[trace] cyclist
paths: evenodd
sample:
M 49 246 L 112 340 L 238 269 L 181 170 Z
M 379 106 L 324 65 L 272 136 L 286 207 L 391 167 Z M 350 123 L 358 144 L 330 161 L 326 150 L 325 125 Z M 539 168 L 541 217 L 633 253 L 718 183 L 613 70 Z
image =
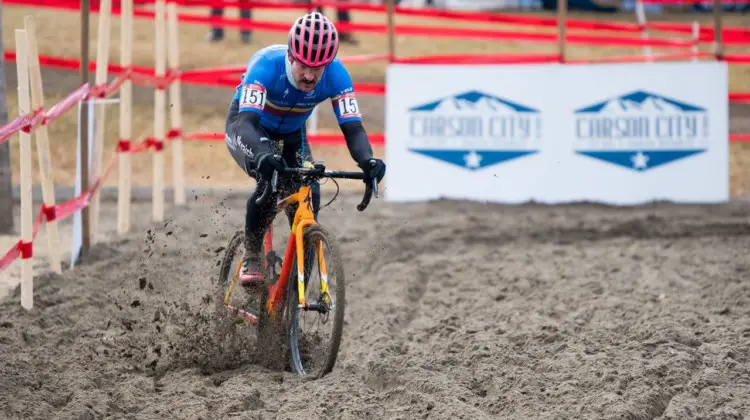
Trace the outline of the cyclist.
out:
M 305 123 L 315 106 L 326 99 L 330 100 L 351 156 L 365 174 L 365 182 L 381 181 L 385 174 L 386 166 L 382 160 L 375 158 L 364 127 L 350 76 L 341 62 L 336 57 L 340 38 L 333 23 L 321 13 L 313 12 L 296 19 L 289 32 L 287 45 L 273 45 L 257 51 L 250 59 L 241 83 L 237 88 L 228 109 L 225 132 L 225 139 L 229 152 L 240 167 L 258 182 L 247 202 L 245 224 L 245 251 L 240 278 L 242 285 L 261 280 L 261 251 L 263 235 L 275 212 L 277 195 L 273 195 L 260 206 L 255 203 L 275 170 L 280 170 L 286 166 L 302 166 L 304 161 L 311 162 L 313 158 L 306 136 Z M 313 211 L 316 217 L 320 203 L 320 187 L 317 183 L 312 187 Z M 277 194 L 289 192 L 298 187 L 280 177 Z M 288 214 L 290 225 L 293 213 L 291 209 Z

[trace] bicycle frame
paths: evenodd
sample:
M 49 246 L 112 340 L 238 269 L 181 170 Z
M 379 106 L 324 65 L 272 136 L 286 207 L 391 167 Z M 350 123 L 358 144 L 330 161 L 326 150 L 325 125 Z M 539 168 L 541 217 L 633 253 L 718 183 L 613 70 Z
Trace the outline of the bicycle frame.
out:
M 275 317 L 279 304 L 284 297 L 291 273 L 292 266 L 295 256 L 297 261 L 298 277 L 297 285 L 298 289 L 298 303 L 300 308 L 306 307 L 305 296 L 305 285 L 304 244 L 303 237 L 306 228 L 316 224 L 312 207 L 311 186 L 304 185 L 296 192 L 281 200 L 278 204 L 277 208 L 280 213 L 293 204 L 298 204 L 294 217 L 285 252 L 278 282 L 268 286 L 268 299 L 266 308 L 272 319 Z M 327 293 L 327 278 L 322 249 L 322 244 L 319 244 L 317 251 L 322 280 L 321 293 Z M 272 228 L 270 225 L 264 237 L 265 248 L 267 252 L 273 249 L 272 244 Z
M 298 279 L 297 283 L 299 299 L 298 303 L 301 308 L 305 308 L 304 247 L 303 237 L 306 228 L 316 224 L 311 204 L 311 186 L 304 185 L 296 192 L 279 201 L 277 205 L 277 213 L 282 212 L 294 204 L 298 204 L 294 217 L 286 248 L 279 279 L 275 284 L 268 285 L 267 292 L 268 297 L 265 309 L 268 313 L 271 319 L 275 319 L 280 303 L 285 297 L 294 259 L 296 256 L 298 269 Z M 273 227 L 270 223 L 264 236 L 264 247 L 266 254 L 264 260 L 265 270 L 270 271 L 268 253 L 273 250 Z M 317 251 L 322 280 L 321 293 L 327 296 L 327 274 L 323 254 L 322 243 L 319 243 Z M 225 303 L 231 310 L 235 310 L 243 318 L 253 324 L 257 324 L 257 317 L 245 311 L 228 305 L 228 300 L 237 281 L 234 281 L 225 295 Z M 237 279 L 242 266 L 239 261 L 233 277 Z

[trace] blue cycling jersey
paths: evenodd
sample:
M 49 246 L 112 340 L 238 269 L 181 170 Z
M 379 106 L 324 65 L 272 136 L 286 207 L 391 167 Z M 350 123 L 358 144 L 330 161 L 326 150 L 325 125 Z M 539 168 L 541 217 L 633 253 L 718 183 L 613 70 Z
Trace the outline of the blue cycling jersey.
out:
M 273 45 L 257 51 L 249 61 L 241 83 L 237 88 L 233 99 L 239 101 L 239 112 L 254 112 L 261 115 L 260 123 L 269 133 L 289 133 L 302 128 L 316 105 L 330 98 L 334 112 L 339 124 L 352 121 L 361 121 L 361 116 L 354 92 L 352 82 L 347 70 L 338 59 L 334 59 L 327 67 L 318 83 L 311 92 L 306 93 L 298 89 L 293 81 L 287 53 L 288 47 L 284 45 Z

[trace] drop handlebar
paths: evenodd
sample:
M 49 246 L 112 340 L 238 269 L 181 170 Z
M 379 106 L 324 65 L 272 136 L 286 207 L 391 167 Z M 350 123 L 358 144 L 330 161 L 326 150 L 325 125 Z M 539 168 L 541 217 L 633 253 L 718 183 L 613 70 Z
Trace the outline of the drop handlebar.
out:
M 312 168 L 286 167 L 282 171 L 274 170 L 270 182 L 265 183 L 265 186 L 261 196 L 256 199 L 256 205 L 263 205 L 271 194 L 276 192 L 278 178 L 280 171 L 283 176 L 318 178 L 360 179 L 364 180 L 365 176 L 363 172 L 340 171 L 334 170 L 326 170 L 324 166 L 320 164 L 317 164 Z M 363 199 L 357 206 L 358 211 L 364 211 L 370 203 L 373 194 L 378 198 L 378 186 L 377 179 L 372 179 L 372 181 L 366 184 Z

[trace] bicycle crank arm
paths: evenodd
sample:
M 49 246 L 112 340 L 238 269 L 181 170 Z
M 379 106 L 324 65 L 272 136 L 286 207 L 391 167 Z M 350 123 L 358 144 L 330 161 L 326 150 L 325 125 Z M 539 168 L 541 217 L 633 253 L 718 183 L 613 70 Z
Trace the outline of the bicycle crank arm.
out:
M 248 312 L 238 308 L 236 308 L 230 305 L 226 305 L 228 312 L 229 312 L 238 317 L 243 319 L 253 325 L 258 325 L 258 318 L 252 314 Z

